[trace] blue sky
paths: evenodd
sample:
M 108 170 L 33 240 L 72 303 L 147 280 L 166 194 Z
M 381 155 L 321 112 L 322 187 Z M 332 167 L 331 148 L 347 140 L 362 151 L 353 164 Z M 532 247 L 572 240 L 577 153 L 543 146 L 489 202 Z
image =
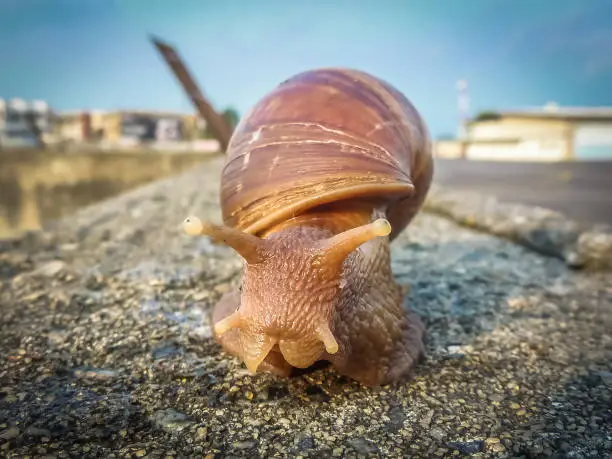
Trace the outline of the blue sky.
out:
M 148 108 L 193 111 L 188 100 L 147 38 L 152 33 L 176 46 L 205 92 L 219 109 L 232 105 L 242 113 L 283 79 L 305 69 L 327 66 L 347 66 L 364 70 L 384 78 L 406 94 L 423 113 L 434 136 L 455 132 L 457 122 L 456 81 L 462 77 L 469 81 L 473 112 L 490 108 L 512 108 L 555 101 L 563 105 L 612 105 L 612 0 L 360 0 L 312 1 L 233 0 L 0 0 L 0 98 L 46 99 L 55 109 L 87 109 Z

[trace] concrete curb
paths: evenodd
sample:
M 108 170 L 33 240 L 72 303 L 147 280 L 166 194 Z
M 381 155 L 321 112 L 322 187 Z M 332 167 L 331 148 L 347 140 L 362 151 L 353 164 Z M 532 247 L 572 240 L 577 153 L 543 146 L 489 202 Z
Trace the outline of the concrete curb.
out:
M 565 261 L 568 266 L 578 269 L 604 270 L 612 268 L 612 228 L 606 225 L 585 225 L 569 218 L 562 213 L 545 208 L 498 201 L 495 197 L 474 193 L 454 190 L 433 184 L 424 206 L 425 211 L 448 217 L 459 224 L 514 241 L 542 254 L 559 258 Z

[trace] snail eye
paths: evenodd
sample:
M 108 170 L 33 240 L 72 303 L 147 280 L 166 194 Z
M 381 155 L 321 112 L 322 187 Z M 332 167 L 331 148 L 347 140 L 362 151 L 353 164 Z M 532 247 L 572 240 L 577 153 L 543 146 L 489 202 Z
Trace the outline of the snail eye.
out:
M 203 223 L 199 218 L 190 216 L 185 218 L 183 222 L 183 228 L 186 233 L 190 235 L 198 235 L 202 233 L 203 227 Z

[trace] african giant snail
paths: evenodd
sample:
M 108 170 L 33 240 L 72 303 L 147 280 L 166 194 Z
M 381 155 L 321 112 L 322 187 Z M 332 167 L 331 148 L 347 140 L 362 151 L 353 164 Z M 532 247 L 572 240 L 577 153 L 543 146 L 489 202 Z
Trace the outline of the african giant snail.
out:
M 392 276 L 389 244 L 417 214 L 428 192 L 433 174 L 430 137 L 423 119 L 407 98 L 386 82 L 360 71 L 330 68 L 303 72 L 281 83 L 261 100 L 242 118 L 231 137 L 221 178 L 221 206 L 224 225 L 215 225 L 190 216 L 183 222 L 186 233 L 207 235 L 231 247 L 245 260 L 241 288 L 224 295 L 215 307 L 212 318 L 216 338 L 226 351 L 240 358 L 252 372 L 265 371 L 288 377 L 293 367 L 305 368 L 320 360 L 328 360 L 338 372 L 369 386 L 391 383 L 405 376 L 424 355 L 424 327 L 416 314 L 403 307 L 403 292 Z

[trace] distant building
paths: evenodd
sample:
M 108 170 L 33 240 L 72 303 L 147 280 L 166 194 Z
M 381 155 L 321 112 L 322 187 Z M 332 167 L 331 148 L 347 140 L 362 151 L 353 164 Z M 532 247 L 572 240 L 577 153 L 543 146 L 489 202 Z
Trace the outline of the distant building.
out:
M 198 115 L 173 112 L 142 110 L 119 110 L 117 111 L 76 111 L 59 113 L 58 132 L 63 139 L 79 142 L 96 143 L 103 145 L 121 147 L 146 147 L 156 149 L 175 149 L 179 150 L 198 149 L 214 150 L 218 149 L 218 145 L 214 139 L 201 139 L 207 124 Z
M 60 112 L 57 117 L 55 128 L 56 135 L 63 140 L 67 140 L 77 142 L 82 142 L 87 140 L 91 137 L 89 128 L 91 115 L 90 113 L 83 111 L 69 111 L 67 112 Z
M 98 111 L 81 111 L 63 112 L 59 114 L 58 130 L 63 138 L 79 141 L 102 140 L 112 142 L 141 143 L 172 140 L 177 141 L 190 139 L 194 134 L 196 121 L 194 115 L 178 113 L 138 110 Z
M 435 154 L 439 157 L 496 160 L 560 161 L 565 160 L 612 159 L 612 107 L 594 107 L 590 108 L 572 107 L 560 107 L 552 102 L 544 107 L 521 110 L 484 113 L 469 122 L 466 140 L 438 140 L 435 145 Z
M 28 101 L 21 99 L 12 99 L 10 100 L 0 99 L 0 146 L 34 146 L 38 145 L 37 134 L 44 138 L 51 133 L 53 129 L 53 112 L 49 106 L 45 101 L 39 100 Z

